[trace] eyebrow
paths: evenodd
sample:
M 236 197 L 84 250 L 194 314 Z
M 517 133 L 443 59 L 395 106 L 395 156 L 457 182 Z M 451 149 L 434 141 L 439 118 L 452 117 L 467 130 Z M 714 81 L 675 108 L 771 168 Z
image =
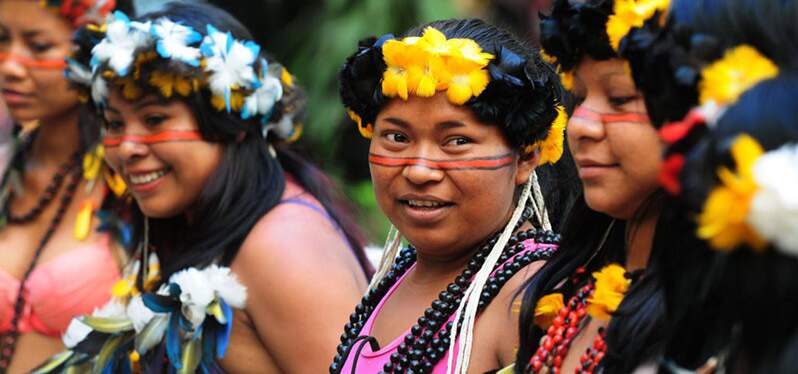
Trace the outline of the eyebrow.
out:
M 30 38 L 38 36 L 44 33 L 43 32 L 42 30 L 37 30 L 33 29 L 35 30 L 25 30 L 21 32 L 22 36 L 26 38 Z
M 466 125 L 464 122 L 456 120 L 446 120 L 440 122 L 436 124 L 436 127 L 443 129 L 448 129 L 466 127 Z M 394 117 L 388 117 L 384 119 L 385 121 L 395 125 L 406 129 L 412 127 L 409 123 L 402 119 Z
M 385 121 L 397 126 L 407 129 L 410 127 L 409 123 L 401 119 L 394 117 L 388 117 L 384 119 Z
M 140 110 L 145 107 L 155 105 L 160 105 L 159 101 L 158 100 L 154 98 L 149 98 L 151 99 L 146 99 L 138 102 L 133 106 L 134 110 Z M 120 112 L 119 110 L 109 105 L 106 105 L 105 110 L 119 114 Z

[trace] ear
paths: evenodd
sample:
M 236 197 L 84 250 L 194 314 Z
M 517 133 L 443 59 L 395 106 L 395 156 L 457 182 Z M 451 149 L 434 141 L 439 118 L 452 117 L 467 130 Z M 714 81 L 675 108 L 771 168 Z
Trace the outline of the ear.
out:
M 540 160 L 540 152 L 538 148 L 537 148 L 532 152 L 525 153 L 521 150 L 521 154 L 518 159 L 516 178 L 515 182 L 516 186 L 523 185 L 528 179 L 530 175 L 535 169 L 537 167 Z

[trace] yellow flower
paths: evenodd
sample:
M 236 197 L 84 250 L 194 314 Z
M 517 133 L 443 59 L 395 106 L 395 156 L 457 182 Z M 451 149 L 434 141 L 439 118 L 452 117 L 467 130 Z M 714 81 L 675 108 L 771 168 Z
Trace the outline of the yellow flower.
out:
M 730 250 L 745 242 L 756 249 L 765 249 L 765 241 L 746 223 L 746 219 L 752 199 L 758 189 L 753 177 L 752 169 L 755 162 L 765 152 L 755 139 L 745 134 L 737 137 L 732 145 L 731 152 L 736 165 L 736 174 L 724 166 L 718 169 L 718 175 L 721 185 L 711 191 L 698 218 L 699 224 L 697 235 L 701 238 L 707 240 L 714 248 L 722 250 Z
M 100 143 L 92 152 L 88 152 L 84 155 L 83 162 L 83 178 L 90 181 L 94 180 L 98 177 L 103 165 L 104 151 L 104 147 Z
M 115 196 L 120 197 L 127 191 L 127 187 L 125 183 L 123 178 L 118 174 L 110 171 L 106 169 L 104 173 L 104 177 L 107 185 L 109 189 L 113 192 Z
M 230 106 L 232 111 L 240 111 L 243 106 L 244 100 L 244 95 L 240 92 L 232 91 L 230 98 Z M 211 99 L 212 106 L 219 111 L 225 111 L 227 107 L 225 100 L 223 96 L 214 95 Z
M 490 76 L 485 68 L 494 56 L 488 53 L 482 52 L 481 47 L 472 39 L 449 39 L 450 51 L 449 55 L 444 57 L 444 65 L 441 71 L 441 81 L 447 82 L 447 97 L 453 104 L 462 105 L 472 97 L 476 97 L 482 93 L 490 81 Z
M 149 52 L 140 53 L 136 58 L 134 62 L 134 73 L 133 77 L 136 79 L 141 79 L 141 69 L 142 65 L 155 60 L 158 56 L 157 52 L 153 51 L 147 51 Z
M 135 295 L 139 292 L 135 288 L 135 275 L 130 277 L 121 279 L 114 284 L 111 291 L 113 297 L 120 299 L 124 299 L 131 295 Z
M 370 124 L 363 125 L 361 117 L 353 111 L 347 109 L 346 111 L 349 117 L 357 124 L 360 135 L 368 139 L 371 139 L 373 135 L 373 126 Z
M 290 88 L 294 86 L 294 77 L 288 71 L 288 70 L 283 67 L 281 71 L 281 76 L 280 78 L 282 83 L 286 86 Z
M 398 96 L 406 100 L 410 92 L 414 91 L 423 73 L 423 67 L 426 66 L 428 52 L 418 45 L 419 38 L 406 38 L 401 41 L 395 40 L 389 40 L 382 46 L 383 58 L 387 66 L 387 68 L 383 75 L 383 79 L 382 86 L 383 94 L 389 97 L 394 97 Z
M 88 236 L 91 230 L 92 226 L 92 220 L 94 212 L 94 203 L 89 200 L 85 200 L 82 204 L 76 218 L 74 230 L 74 235 L 75 239 L 81 241 L 85 240 Z
M 199 83 L 196 79 L 190 80 L 175 73 L 156 71 L 152 73 L 148 84 L 158 88 L 161 93 L 165 98 L 170 98 L 175 91 L 182 96 L 188 96 L 191 92 L 199 87 Z
M 610 264 L 601 269 L 599 272 L 594 272 L 592 275 L 595 280 L 595 289 L 592 295 L 588 300 L 587 310 L 588 314 L 598 319 L 606 321 L 610 319 L 612 313 L 616 311 L 632 281 L 625 277 L 625 269 L 617 264 Z
M 606 26 L 606 31 L 613 49 L 618 50 L 619 44 L 622 38 L 628 34 L 632 28 L 640 27 L 659 10 L 664 18 L 670 4 L 670 0 L 615 0 L 613 14 L 609 16 Z
M 541 151 L 540 165 L 556 163 L 562 156 L 564 144 L 564 134 L 566 126 L 568 120 L 568 116 L 563 105 L 558 105 L 556 109 L 557 111 L 557 116 L 553 122 L 547 136 L 544 140 L 538 142 L 537 146 Z
M 733 104 L 742 93 L 764 80 L 772 78 L 778 75 L 778 67 L 767 58 L 762 55 L 753 47 L 746 45 L 740 45 L 726 52 L 723 58 L 704 68 L 701 73 L 702 77 L 699 86 L 700 103 L 704 104 L 710 101 L 723 105 Z
M 137 83 L 132 77 L 128 76 L 126 77 L 119 78 L 116 80 L 116 84 L 122 87 L 122 93 L 123 97 L 127 100 L 133 101 L 139 99 L 143 93 L 142 89 L 138 85 Z
M 540 298 L 534 310 L 534 321 L 536 325 L 545 330 L 552 324 L 552 322 L 559 312 L 564 306 L 563 295 L 560 293 L 553 293 Z
M 560 72 L 559 75 L 562 86 L 567 90 L 570 91 L 573 89 L 573 76 L 572 72 L 568 71 L 570 72 Z
M 558 66 L 557 59 L 553 56 L 549 54 L 542 49 L 539 50 L 540 55 L 544 62 L 554 66 Z

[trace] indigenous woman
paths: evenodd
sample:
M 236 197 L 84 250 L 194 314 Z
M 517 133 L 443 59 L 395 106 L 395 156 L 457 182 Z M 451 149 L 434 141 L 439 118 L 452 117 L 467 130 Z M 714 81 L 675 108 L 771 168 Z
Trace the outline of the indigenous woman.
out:
M 558 236 L 553 234 L 534 169 L 537 165 L 557 162 L 561 157 L 565 114 L 560 104 L 560 86 L 553 68 L 505 31 L 474 19 L 439 21 L 411 30 L 401 39 L 390 35 L 362 40 L 358 51 L 348 58 L 340 76 L 342 100 L 363 136 L 370 138 L 369 162 L 377 203 L 399 232 L 390 236 L 384 258 L 368 292 L 346 323 L 336 357 L 329 369 L 333 373 L 420 372 L 431 373 L 479 373 L 500 368 L 513 360 L 517 342 L 512 304 L 517 289 L 555 249 Z M 401 237 L 405 237 L 411 246 L 398 252 Z
M 337 330 L 366 287 L 367 261 L 349 224 L 333 208 L 325 175 L 286 149 L 283 144 L 298 137 L 302 96 L 291 75 L 278 63 L 267 58 L 243 26 L 228 14 L 208 5 L 176 3 L 133 21 L 118 11 L 103 28 L 86 29 L 80 36 L 88 47 L 79 54 L 89 67 L 72 66 L 72 70 L 89 74 L 92 101 L 104 117 L 105 158 L 128 184 L 142 216 L 133 238 L 140 247 L 123 281 L 114 288 L 114 300 L 91 315 L 74 320 L 64 339 L 70 349 L 45 364 L 40 371 L 72 370 L 141 371 L 308 373 L 324 371 L 337 341 Z
M 667 8 L 667 1 L 588 1 L 556 0 L 551 15 L 541 22 L 542 46 L 557 65 L 577 103 L 567 128 L 568 143 L 583 185 L 583 193 L 564 222 L 560 250 L 531 280 L 526 287 L 521 316 L 521 343 L 514 371 L 518 373 L 597 372 L 626 373 L 651 363 L 662 349 L 667 331 L 662 278 L 674 270 L 674 265 L 693 244 L 685 232 L 691 230 L 671 204 L 665 203 L 665 195 L 658 181 L 663 145 L 647 114 L 644 99 L 634 82 L 625 61 L 617 55 L 618 42 L 633 24 L 662 16 Z
M 672 316 L 684 315 L 672 329 L 681 332 L 671 338 L 660 364 L 667 373 L 687 369 L 700 372 L 793 373 L 798 369 L 798 324 L 794 316 L 798 313 L 798 205 L 794 199 L 798 182 L 798 126 L 795 121 L 798 74 L 795 69 L 798 58 L 794 20 L 798 13 L 796 5 L 776 0 L 755 2 L 732 0 L 723 1 L 673 1 L 667 22 L 648 22 L 632 30 L 621 44 L 621 52 L 629 57 L 635 78 L 645 93 L 651 112 L 668 121 L 659 132 L 668 145 L 662 179 L 670 192 L 682 201 L 688 218 L 696 221 L 695 235 L 706 241 L 712 255 L 703 261 L 689 264 L 704 276 L 689 283 L 675 282 L 668 290 L 667 307 Z M 649 82 L 653 76 L 665 78 L 662 85 Z
M 73 317 L 89 312 L 109 300 L 111 286 L 118 280 L 127 228 L 121 219 L 126 209 L 119 197 L 126 187 L 115 174 L 102 165 L 102 147 L 98 147 L 99 124 L 81 103 L 79 94 L 64 76 L 65 59 L 73 48 L 70 36 L 79 25 L 100 22 L 116 6 L 114 1 L 10 1 L 0 1 L 0 88 L 11 119 L 15 122 L 11 165 L 6 169 L 4 159 L 0 184 L 0 372 L 26 372 L 49 356 L 63 349 L 60 337 Z

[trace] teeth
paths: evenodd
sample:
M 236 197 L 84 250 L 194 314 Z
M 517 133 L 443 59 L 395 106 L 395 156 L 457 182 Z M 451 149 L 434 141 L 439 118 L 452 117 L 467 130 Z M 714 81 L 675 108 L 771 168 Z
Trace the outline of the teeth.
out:
M 149 183 L 161 177 L 167 173 L 164 170 L 143 174 L 130 175 L 130 181 L 134 184 L 144 184 Z
M 407 201 L 410 206 L 421 207 L 437 207 L 442 206 L 445 204 L 438 202 L 431 201 L 415 200 L 409 200 Z

